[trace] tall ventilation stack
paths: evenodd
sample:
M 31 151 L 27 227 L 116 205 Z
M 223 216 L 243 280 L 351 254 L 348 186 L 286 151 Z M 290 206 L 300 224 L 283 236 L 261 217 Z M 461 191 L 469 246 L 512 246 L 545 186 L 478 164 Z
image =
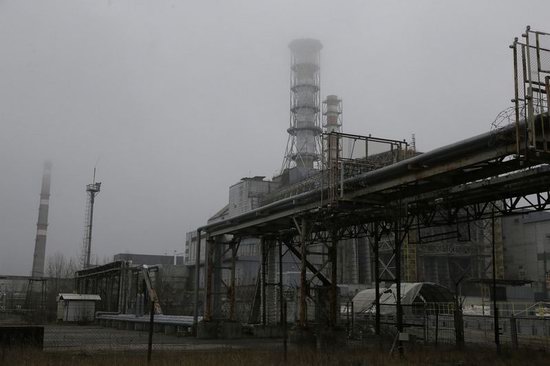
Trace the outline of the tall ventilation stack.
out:
M 324 118 L 323 128 L 327 134 L 333 133 L 338 133 L 342 132 L 342 100 L 335 95 L 329 95 L 323 103 L 323 120 Z M 337 136 L 334 135 L 326 137 L 331 140 L 325 144 L 330 150 L 325 152 L 328 161 L 336 161 L 337 157 L 337 152 L 342 149 L 337 140 Z
M 31 277 L 35 278 L 44 277 L 45 257 L 48 221 L 49 201 L 50 193 L 51 171 L 52 166 L 51 162 L 45 161 L 44 166 L 41 189 L 39 211 L 37 225 L 33 263 Z
M 288 44 L 291 51 L 291 78 L 290 109 L 291 113 L 290 126 L 287 131 L 289 136 L 283 169 L 296 167 L 298 176 L 303 177 L 307 176 L 320 159 L 320 148 L 321 144 L 320 137 L 322 132 L 320 124 L 320 52 L 322 45 L 318 40 L 310 39 L 297 39 Z
M 340 138 L 337 133 L 341 132 L 342 126 L 342 101 L 336 95 L 329 95 L 323 103 L 323 126 L 326 132 L 324 144 L 325 149 L 324 154 L 325 167 L 328 171 L 328 182 L 329 204 L 336 205 L 338 198 L 339 183 L 340 175 L 338 161 L 342 151 L 342 144 Z
M 90 267 L 91 248 L 93 221 L 94 206 L 95 200 L 96 195 L 100 192 L 101 182 L 95 182 L 95 168 L 94 170 L 94 176 L 93 183 L 86 186 L 87 198 L 85 218 L 85 230 L 84 235 L 82 252 L 81 259 L 81 265 L 83 269 Z

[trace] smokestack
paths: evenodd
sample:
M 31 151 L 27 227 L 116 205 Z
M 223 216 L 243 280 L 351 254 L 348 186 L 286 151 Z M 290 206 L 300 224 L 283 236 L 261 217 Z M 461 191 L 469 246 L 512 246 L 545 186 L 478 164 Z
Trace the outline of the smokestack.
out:
M 335 95 L 328 95 L 323 103 L 324 105 L 324 109 L 323 114 L 325 119 L 324 123 L 324 127 L 327 133 L 336 132 L 341 132 L 342 122 L 342 100 Z
M 289 46 L 291 53 L 291 103 L 290 107 L 291 115 L 290 126 L 288 130 L 290 142 L 287 149 L 284 168 L 290 168 L 291 164 L 299 168 L 314 169 L 314 163 L 320 160 L 320 136 L 322 132 L 320 124 L 320 51 L 323 45 L 316 39 L 298 39 L 291 42 Z
M 326 136 L 325 146 L 327 150 L 325 152 L 326 161 L 330 164 L 337 163 L 338 157 L 341 153 L 342 149 L 341 142 L 337 136 L 330 133 L 337 133 L 341 132 L 342 124 L 342 100 L 335 95 L 329 95 L 323 103 L 323 113 L 324 121 L 323 125 L 325 132 L 332 135 Z
M 52 164 L 47 161 L 44 164 L 44 169 L 41 189 L 39 211 L 37 224 L 37 228 L 34 253 L 31 277 L 44 277 L 45 256 L 49 206 L 50 188 L 51 172 Z

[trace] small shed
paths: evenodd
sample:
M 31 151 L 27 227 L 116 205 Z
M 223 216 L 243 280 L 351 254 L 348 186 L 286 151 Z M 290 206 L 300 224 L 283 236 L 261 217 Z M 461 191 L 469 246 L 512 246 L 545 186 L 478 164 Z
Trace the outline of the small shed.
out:
M 96 302 L 101 300 L 100 295 L 90 294 L 60 293 L 57 298 L 57 320 L 65 322 L 89 322 L 94 320 Z

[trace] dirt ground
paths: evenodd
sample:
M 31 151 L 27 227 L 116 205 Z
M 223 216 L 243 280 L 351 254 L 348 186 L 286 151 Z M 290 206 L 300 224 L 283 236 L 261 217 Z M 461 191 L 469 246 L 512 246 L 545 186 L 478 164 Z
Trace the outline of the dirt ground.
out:
M 542 351 L 530 350 L 512 351 L 506 348 L 498 358 L 493 348 L 469 347 L 463 352 L 456 351 L 451 347 L 430 348 L 426 347 L 407 347 L 403 358 L 396 354 L 389 355 L 389 344 L 378 345 L 371 342 L 361 343 L 346 347 L 332 347 L 320 350 L 303 346 L 289 345 L 286 362 L 281 339 L 257 339 L 247 338 L 231 340 L 201 340 L 191 337 L 178 337 L 154 333 L 151 365 L 194 365 L 199 366 L 221 365 L 225 366 L 242 365 L 250 366 L 255 365 L 267 366 L 276 365 L 341 365 L 345 366 L 408 365 L 466 366 L 471 365 L 524 365 L 535 366 L 550 365 L 550 354 Z M 100 365 L 132 366 L 147 365 L 147 353 L 148 333 L 143 332 L 111 329 L 97 326 L 45 326 L 44 351 L 1 348 L 0 353 L 0 365 L 43 365 L 58 366 L 81 365 L 85 366 Z

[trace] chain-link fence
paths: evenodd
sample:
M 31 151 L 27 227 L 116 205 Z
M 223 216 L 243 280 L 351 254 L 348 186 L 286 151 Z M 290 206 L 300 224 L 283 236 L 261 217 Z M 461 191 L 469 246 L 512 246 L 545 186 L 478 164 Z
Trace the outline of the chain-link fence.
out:
M 457 344 L 457 335 L 463 334 L 464 344 L 491 345 L 495 344 L 495 334 L 494 319 L 488 308 L 486 315 L 466 315 L 455 313 L 453 304 L 446 304 L 445 306 L 403 305 L 403 333 L 407 334 L 412 342 L 428 344 Z M 550 351 L 550 316 L 537 316 L 536 311 L 529 315 L 523 316 L 514 316 L 510 309 L 504 308 L 498 320 L 498 335 L 500 344 L 511 349 L 518 348 L 529 348 Z M 374 335 L 376 325 L 374 313 L 356 315 L 355 317 L 346 317 L 347 326 L 351 337 L 358 338 Z M 385 305 L 386 313 L 380 315 L 380 331 L 382 336 L 393 337 L 397 335 L 397 321 L 394 309 L 387 311 L 392 305 Z M 462 322 L 462 329 L 457 329 L 456 325 Z
M 148 349 L 148 342 L 149 338 L 148 327 L 144 326 L 141 330 L 117 329 L 95 325 L 87 325 L 83 326 L 75 325 L 49 325 L 44 327 L 44 342 L 43 349 L 47 351 L 74 351 L 85 352 L 108 351 L 130 351 L 137 350 L 144 351 Z M 163 333 L 155 332 L 153 336 L 152 348 L 155 350 L 161 350 L 184 349 L 187 342 L 176 334 L 167 335 Z

